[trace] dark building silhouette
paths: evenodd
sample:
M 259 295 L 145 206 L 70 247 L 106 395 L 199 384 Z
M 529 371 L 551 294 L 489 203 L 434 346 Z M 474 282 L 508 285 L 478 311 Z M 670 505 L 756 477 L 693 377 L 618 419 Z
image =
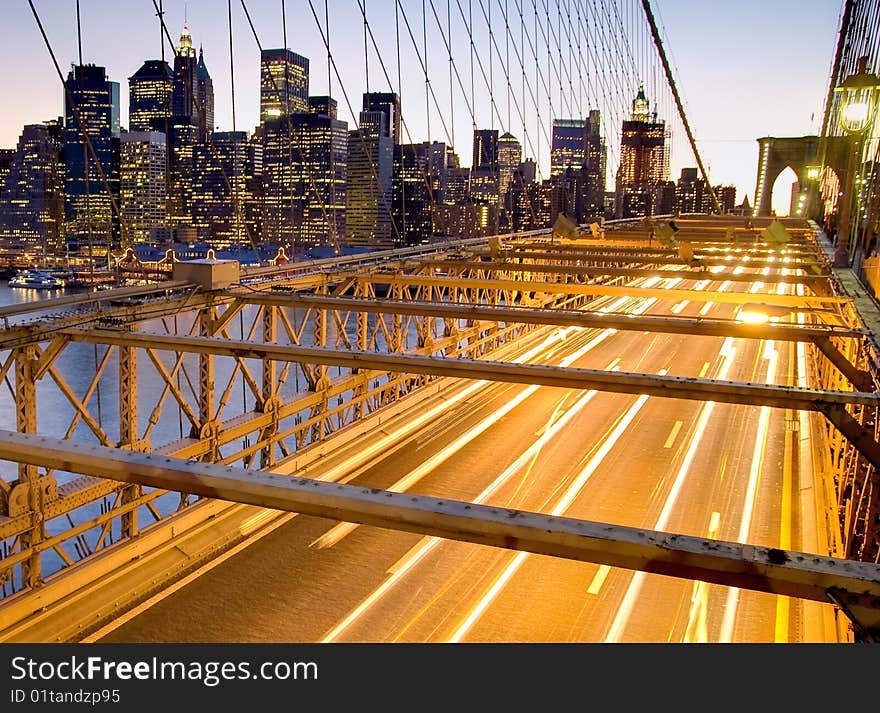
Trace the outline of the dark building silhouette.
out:
M 152 131 L 168 132 L 168 125 L 171 115 L 173 72 L 170 66 L 164 60 L 147 60 L 129 79 L 129 116 L 128 127 L 129 131 L 147 132 Z
M 698 170 L 695 166 L 681 169 L 680 177 L 676 185 L 675 200 L 675 212 L 680 214 L 708 212 L 707 208 L 711 207 L 711 200 L 706 189 L 706 183 L 698 174 Z
M 715 187 L 715 192 L 722 209 L 722 214 L 729 214 L 734 212 L 736 207 L 736 186 L 730 185 L 720 185 Z
M 312 96 L 308 98 L 308 109 L 309 113 L 326 116 L 332 119 L 337 119 L 337 101 L 331 97 L 325 96 Z
M 203 141 L 211 135 L 215 129 L 214 94 L 212 80 L 205 63 L 202 49 L 200 47 L 196 71 L 197 97 L 198 109 L 197 114 L 199 129 L 199 140 Z
M 499 142 L 498 130 L 490 129 L 475 129 L 473 136 L 473 151 L 470 180 L 470 197 L 472 201 L 496 206 L 500 203 Z
M 15 155 L 15 149 L 0 149 L 0 200 L 2 198 L 5 187 L 6 180 L 12 168 L 12 162 Z
M 65 85 L 65 131 L 64 136 L 66 241 L 71 251 L 88 248 L 94 255 L 120 246 L 120 221 L 114 205 L 118 207 L 120 180 L 120 125 L 119 84 L 107 79 L 105 67 L 93 65 L 74 65 L 69 72 Z
M 0 191 L 0 239 L 19 250 L 35 250 L 49 255 L 63 250 L 64 224 L 64 167 L 62 152 L 64 128 L 61 117 L 45 123 L 24 126 L 17 145 L 9 160 L 9 169 Z
M 439 171 L 430 164 L 429 151 L 431 144 L 399 144 L 394 147 L 393 192 L 393 202 L 392 215 L 395 234 L 394 241 L 396 245 L 411 245 L 429 241 L 433 233 L 432 215 L 436 197 L 439 193 L 440 183 Z M 445 156 L 445 144 L 441 151 Z
M 600 131 L 600 114 L 598 110 L 591 110 L 587 119 L 556 119 L 553 123 L 551 151 L 551 178 L 554 184 L 553 195 L 554 210 L 563 212 L 578 223 L 604 214 L 605 177 L 607 154 L 606 147 Z

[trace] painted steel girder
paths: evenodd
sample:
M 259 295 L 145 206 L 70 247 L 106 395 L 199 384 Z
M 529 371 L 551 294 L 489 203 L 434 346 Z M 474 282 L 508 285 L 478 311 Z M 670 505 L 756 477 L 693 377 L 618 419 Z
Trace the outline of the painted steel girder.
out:
M 382 274 L 360 274 L 360 279 L 376 283 L 410 287 L 435 286 L 449 288 L 453 287 L 491 291 L 542 292 L 592 296 L 607 295 L 676 300 L 684 299 L 695 302 L 721 302 L 735 304 L 751 304 L 759 301 L 765 305 L 819 310 L 839 307 L 849 302 L 848 298 L 828 296 L 804 296 L 761 293 L 678 289 L 652 288 L 629 286 L 547 282 L 543 281 L 457 278 L 431 277 L 398 273 Z
M 798 552 L 634 528 L 438 498 L 213 465 L 60 440 L 3 430 L 0 434 L 0 458 L 15 461 L 34 462 L 114 480 L 337 520 L 665 575 L 840 605 L 865 639 L 880 638 L 880 565 Z
M 734 274 L 730 272 L 708 274 L 693 270 L 670 270 L 646 267 L 641 268 L 600 265 L 565 265 L 529 262 L 432 260 L 417 265 L 448 270 L 470 271 L 474 270 L 548 273 L 588 276 L 624 277 L 653 277 L 740 282 L 753 282 L 820 285 L 828 282 L 829 276 L 811 275 L 766 275 L 756 272 Z M 787 270 L 798 268 L 786 265 Z
M 273 305 L 285 307 L 310 307 L 379 314 L 397 314 L 505 322 L 519 322 L 531 324 L 658 332 L 693 335 L 808 342 L 831 337 L 858 338 L 869 336 L 867 330 L 826 325 L 773 323 L 752 324 L 723 320 L 666 316 L 602 313 L 580 310 L 548 309 L 441 302 L 427 302 L 371 298 L 329 297 L 305 294 L 301 295 L 254 294 L 243 298 L 255 304 Z
M 276 360 L 373 370 L 528 384 L 633 394 L 646 394 L 657 397 L 732 403 L 811 411 L 819 411 L 849 404 L 880 408 L 880 393 L 818 390 L 765 384 L 743 383 L 696 378 L 510 363 L 491 361 L 439 358 L 417 355 L 387 354 L 277 345 L 258 345 L 247 342 L 203 337 L 170 337 L 165 335 L 105 330 L 67 330 L 73 340 L 123 345 L 134 344 L 160 349 L 245 358 Z M 852 443 L 875 468 L 880 469 L 880 447 L 872 440 L 860 436 Z

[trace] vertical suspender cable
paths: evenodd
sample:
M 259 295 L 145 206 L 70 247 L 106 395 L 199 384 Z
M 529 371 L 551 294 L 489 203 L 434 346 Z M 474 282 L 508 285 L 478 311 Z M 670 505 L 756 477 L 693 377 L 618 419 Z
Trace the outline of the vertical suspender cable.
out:
M 240 243 L 242 237 L 240 195 L 237 194 L 237 185 L 242 177 L 236 175 L 236 164 L 244 160 L 244 156 L 239 157 L 236 145 L 233 138 L 233 174 L 230 189 L 233 210 L 235 211 L 235 235 L 236 243 Z M 233 31 L 231 0 L 227 0 L 228 39 L 229 43 L 230 78 L 232 123 L 232 132 L 236 131 L 235 79 L 234 66 Z
M 689 124 L 674 80 L 666 56 L 659 34 L 649 0 L 642 0 L 643 7 L 648 20 L 653 38 L 662 63 L 668 84 L 672 91 L 675 102 L 692 150 L 697 162 L 716 213 L 721 214 L 722 210 L 719 202 L 705 169 Z
M 449 104 L 450 117 L 451 137 L 452 147 L 455 148 L 455 132 L 454 109 L 453 75 L 454 71 L 454 66 L 452 50 L 451 17 L 451 0 L 447 0 L 447 35 L 449 39 L 448 45 L 450 105 Z M 444 156 L 444 166 L 446 159 Z
M 332 81 L 331 66 L 332 52 L 330 48 L 329 13 L 328 0 L 324 0 L 324 11 L 325 31 L 327 39 L 327 87 L 329 130 L 330 176 L 330 193 L 331 205 L 330 222 L 327 226 L 331 233 L 331 237 L 335 247 L 338 249 L 338 212 L 336 186 L 337 180 L 336 171 L 335 150 L 333 138 L 334 130 L 334 123 L 330 115 L 329 104 L 332 97 Z

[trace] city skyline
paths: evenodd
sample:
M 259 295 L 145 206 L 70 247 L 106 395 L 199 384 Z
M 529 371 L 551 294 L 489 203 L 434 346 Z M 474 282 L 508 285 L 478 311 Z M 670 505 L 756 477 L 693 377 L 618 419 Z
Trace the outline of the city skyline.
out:
M 801 60 L 788 39 L 771 28 L 748 23 L 757 3 L 746 3 L 739 8 L 738 21 L 753 35 L 751 63 L 765 61 L 772 68 L 775 57 L 788 53 L 790 63 L 784 86 L 773 85 L 773 71 L 748 79 L 757 100 L 754 106 L 729 107 L 733 75 L 748 76 L 752 64 L 728 62 L 684 62 L 703 51 L 711 59 L 712 35 L 698 30 L 708 22 L 704 9 L 693 9 L 685 19 L 683 2 L 655 2 L 655 10 L 668 36 L 670 56 L 692 127 L 713 185 L 736 184 L 738 203 L 746 194 L 753 201 L 758 139 L 761 135 L 798 135 L 817 132 L 825 89 L 824 67 L 831 57 L 839 12 L 815 1 L 798 14 L 791 13 L 795 2 L 764 10 L 771 19 L 785 20 L 800 38 L 814 37 L 813 47 Z M 167 29 L 176 43 L 186 15 L 195 47 L 201 46 L 215 82 L 217 130 L 253 131 L 260 119 L 259 51 L 241 7 L 233 7 L 234 70 L 230 72 L 227 18 L 204 0 L 164 1 Z M 151 2 L 143 2 L 143 20 L 126 29 L 124 47 L 118 34 L 108 37 L 114 19 L 103 0 L 82 1 L 83 61 L 107 67 L 108 78 L 121 84 L 121 112 L 125 126 L 128 120 L 127 80 L 146 60 L 159 58 L 159 28 Z M 60 116 L 60 86 L 30 10 L 23 4 L 10 9 L 11 23 L 19 28 L 9 50 L 25 56 L 32 71 L 2 80 L 14 91 L 24 78 L 29 84 L 29 101 L 6 110 L 0 122 L 0 147 L 13 148 L 24 125 Z M 342 85 L 331 68 L 330 94 L 339 101 L 339 116 L 353 129 L 362 91 L 388 91 L 385 71 L 396 84 L 396 62 L 386 57 L 381 64 L 371 46 L 368 78 L 363 69 L 363 30 L 345 26 L 331 15 L 328 34 Z M 402 74 L 403 141 L 437 140 L 452 143 L 465 165 L 471 154 L 471 121 L 461 87 L 454 86 L 451 116 L 438 115 L 435 107 L 426 113 L 424 78 L 417 64 Z M 498 91 L 493 109 L 484 98 L 473 106 L 477 127 L 510 131 L 522 144 L 524 158 L 535 157 L 540 175 L 549 176 L 549 135 L 553 116 L 542 116 L 542 126 L 528 125 L 529 137 L 516 124 L 516 110 L 509 108 L 505 91 Z M 328 64 L 319 29 L 325 19 L 314 20 L 308 3 L 287 2 L 287 47 L 312 61 L 309 94 L 327 94 Z M 61 67 L 77 59 L 75 12 L 50 12 L 35 3 Z M 283 46 L 278 3 L 250 2 L 249 14 L 264 49 Z M 670 179 L 675 180 L 682 168 L 696 165 L 676 115 L 661 116 L 674 127 Z M 379 48 L 394 48 L 394 13 L 387 8 L 365 6 Z M 609 145 L 609 175 L 619 160 L 619 132 L 624 116 L 603 113 L 602 133 Z M 438 36 L 426 51 L 433 74 L 440 78 L 448 71 L 446 52 Z M 792 98 L 771 108 L 759 97 L 783 88 Z M 577 112 L 554 111 L 555 118 L 577 118 Z M 584 118 L 591 107 L 588 91 L 581 108 Z M 734 11 L 717 7 L 710 12 L 720 17 Z M 674 106 L 667 100 L 660 111 L 674 114 Z M 167 41 L 164 48 L 166 62 L 174 58 Z M 797 79 L 809 75 L 812 83 L 804 87 Z M 453 49 L 465 63 L 467 50 Z M 828 51 L 816 50 L 824 36 Z M 234 107 L 229 78 L 235 79 Z M 652 46 L 633 49 L 649 55 Z M 625 91 L 631 100 L 636 86 Z M 350 54 L 360 62 L 344 62 Z M 508 115 L 514 118 L 511 126 L 505 126 Z M 351 6 L 360 21 L 356 3 Z

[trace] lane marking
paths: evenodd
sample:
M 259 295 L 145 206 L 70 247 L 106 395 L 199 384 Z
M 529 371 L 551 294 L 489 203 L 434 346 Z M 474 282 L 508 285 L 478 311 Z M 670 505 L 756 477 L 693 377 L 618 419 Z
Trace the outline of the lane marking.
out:
M 652 529 L 657 530 L 665 530 L 681 490 L 708 424 L 716 403 L 709 400 L 702 408 L 687 451 L 675 478 L 661 514 Z M 606 643 L 618 642 L 622 636 L 640 593 L 646 573 L 642 571 L 636 571 L 632 578 L 605 639 Z M 736 352 L 733 338 L 727 336 L 720 350 L 722 361 L 715 379 L 724 380 L 733 362 Z
M 587 590 L 587 593 L 593 595 L 597 595 L 601 589 L 610 571 L 610 565 L 601 565 L 595 574 Z
M 671 448 L 674 443 L 677 436 L 679 432 L 683 425 L 682 421 L 678 420 L 674 424 L 668 437 L 663 447 L 667 449 Z
M 405 492 L 457 453 L 539 390 L 542 386 L 534 385 L 529 387 L 497 409 L 490 415 L 457 438 L 386 489 L 393 492 Z M 359 523 L 339 522 L 322 535 L 311 542 L 309 546 L 320 549 L 332 547 L 360 527 Z M 563 359 L 559 363 L 564 367 L 576 361 L 602 342 L 616 330 L 607 329 L 592 338 L 582 347 Z M 613 360 L 606 370 L 614 370 L 620 358 Z
M 765 458 L 771 412 L 771 407 L 763 406 L 761 408 L 746 491 L 746 496 L 743 506 L 742 517 L 737 539 L 741 543 L 747 543 L 751 526 L 758 486 Z M 719 641 L 724 644 L 732 641 L 735 619 L 739 601 L 739 588 L 730 588 L 727 596 Z M 763 356 L 768 362 L 766 383 L 771 384 L 775 383 L 778 354 L 773 341 L 766 341 Z
M 564 513 L 617 442 L 625 432 L 650 397 L 642 394 L 633 405 L 625 412 L 609 435 L 603 441 L 602 445 L 572 482 L 563 496 L 551 512 L 551 516 L 559 516 Z M 515 558 L 511 561 L 459 627 L 448 640 L 448 643 L 457 643 L 462 640 L 505 585 L 521 566 L 530 553 L 520 551 Z
M 689 614 L 688 622 L 682 643 L 708 643 L 708 628 L 707 624 L 708 604 L 708 587 L 706 582 L 695 580 L 692 592 L 691 601 L 691 608 Z M 720 520 L 720 512 L 714 510 L 711 514 L 707 535 L 710 539 L 716 539 Z

